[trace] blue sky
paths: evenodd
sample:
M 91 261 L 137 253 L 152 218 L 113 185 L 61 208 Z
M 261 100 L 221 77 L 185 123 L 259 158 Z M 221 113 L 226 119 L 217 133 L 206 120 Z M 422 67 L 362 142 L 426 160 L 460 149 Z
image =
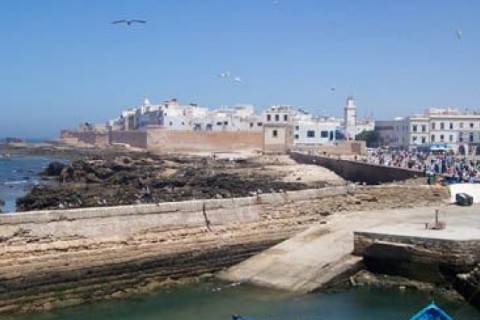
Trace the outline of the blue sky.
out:
M 350 93 L 355 96 L 360 114 L 382 119 L 420 111 L 429 106 L 479 107 L 480 93 L 480 1 L 444 0 L 397 1 L 391 0 L 279 0 L 278 5 L 272 0 L 68 0 L 5 0 L 0 2 L 0 136 L 56 137 L 61 128 L 71 127 L 82 121 L 98 122 L 117 116 L 122 109 L 138 105 L 146 95 L 154 103 L 174 96 L 184 103 L 195 102 L 212 108 L 240 103 L 252 103 L 259 111 L 269 105 L 283 103 L 305 108 L 314 113 L 341 115 L 345 99 Z M 147 19 L 147 25 L 111 25 L 111 21 L 124 18 Z M 243 82 L 225 81 L 216 75 L 226 70 L 242 78 Z M 462 32 L 462 38 L 458 40 L 454 32 L 458 27 Z

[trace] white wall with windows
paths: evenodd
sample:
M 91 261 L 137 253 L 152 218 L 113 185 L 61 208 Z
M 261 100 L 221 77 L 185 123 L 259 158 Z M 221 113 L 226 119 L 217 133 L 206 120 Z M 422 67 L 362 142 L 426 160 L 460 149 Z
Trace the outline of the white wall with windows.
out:
M 336 139 L 336 133 L 339 129 L 339 124 L 334 122 L 315 121 L 314 120 L 310 121 L 295 121 L 294 126 L 294 144 L 330 144 L 335 143 Z

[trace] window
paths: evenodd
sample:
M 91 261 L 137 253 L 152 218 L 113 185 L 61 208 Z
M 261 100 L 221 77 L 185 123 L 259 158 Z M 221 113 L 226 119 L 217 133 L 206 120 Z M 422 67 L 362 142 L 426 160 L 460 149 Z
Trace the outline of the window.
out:
M 254 125 L 254 123 L 250 123 L 250 127 L 251 129 Z
M 474 140 L 474 134 L 472 131 L 469 135 L 469 141 L 471 144 Z
M 299 139 L 299 135 L 297 134 L 295 134 L 294 137 L 297 141 Z
M 465 127 L 464 126 L 463 122 L 460 122 L 459 127 L 461 128 Z
M 297 126 L 299 125 L 295 126 L 295 130 L 298 131 L 299 130 L 299 126 Z
M 444 134 L 440 135 L 440 141 L 442 141 L 443 143 L 444 139 L 444 135 L 442 135 Z
M 423 137 L 421 139 L 422 144 L 425 144 L 426 143 L 426 139 L 427 138 Z
M 435 135 L 431 135 L 431 142 L 435 142 Z
M 184 120 L 183 122 L 182 120 L 182 126 L 186 125 L 185 124 Z
M 440 129 L 443 130 L 445 129 L 445 125 L 444 122 L 441 122 L 440 125 Z
M 426 125 L 422 125 L 422 132 L 426 132 Z
M 267 120 L 268 122 L 271 121 L 271 116 L 269 113 L 267 116 Z
M 449 142 L 453 142 L 453 135 L 449 135 Z
M 416 136 L 412 136 L 412 142 L 416 142 L 417 141 L 417 137 Z
M 435 122 L 432 122 L 431 125 L 431 129 L 434 130 L 435 130 Z
M 284 115 L 284 121 L 288 121 L 288 115 Z
M 412 131 L 415 132 L 417 132 L 417 125 L 413 125 L 412 127 Z
M 258 122 L 257 125 L 259 127 L 263 125 L 262 122 Z
M 463 142 L 463 132 L 460 132 L 459 135 L 459 139 L 458 137 L 459 142 Z
M 474 128 L 474 123 L 470 123 L 470 128 Z
M 321 131 L 321 138 L 328 138 L 329 134 L 328 131 Z
M 172 126 L 173 124 L 171 120 L 169 123 L 169 126 Z
M 272 133 L 272 137 L 276 138 L 278 135 L 278 131 L 277 130 L 273 130 Z
M 275 120 L 277 123 L 280 119 L 280 118 L 279 114 L 276 114 L 275 116 Z
M 224 124 L 226 127 L 228 125 L 228 121 L 225 121 Z
M 217 122 L 217 126 L 222 126 L 223 123 L 221 122 Z
M 310 138 L 314 138 L 315 136 L 315 131 L 313 130 L 308 130 L 307 133 L 307 137 Z
M 453 129 L 453 124 L 451 121 L 449 124 L 449 129 Z

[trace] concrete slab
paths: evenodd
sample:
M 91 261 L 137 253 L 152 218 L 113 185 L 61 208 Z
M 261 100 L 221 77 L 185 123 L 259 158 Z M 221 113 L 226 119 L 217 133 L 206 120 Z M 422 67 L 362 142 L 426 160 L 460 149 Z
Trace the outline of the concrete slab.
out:
M 420 238 L 431 239 L 461 241 L 480 240 L 480 229 L 468 226 L 448 226 L 444 229 L 438 230 L 427 229 L 418 224 L 398 224 L 394 225 L 388 225 L 376 227 L 364 230 L 359 230 L 355 233 L 367 233 L 388 235 L 396 237 Z
M 311 228 L 229 269 L 218 276 L 222 279 L 237 282 L 246 282 L 258 285 L 299 292 L 310 292 L 324 285 L 349 270 L 361 261 L 361 257 L 351 256 L 350 253 L 353 248 L 353 239 L 351 233 L 339 230 L 333 232 L 323 225 L 318 225 Z
M 412 237 L 419 236 L 437 238 L 469 240 L 480 236 L 480 207 L 476 205 L 469 207 L 463 207 L 448 205 L 441 205 L 434 207 L 430 207 L 337 213 L 329 217 L 326 225 L 317 225 L 241 263 L 236 265 L 221 273 L 219 277 L 225 280 L 239 282 L 248 282 L 253 284 L 298 292 L 308 292 L 320 288 L 334 278 L 359 262 L 361 258 L 352 256 L 354 245 L 354 230 L 373 230 L 380 233 L 399 233 L 406 237 Z M 447 228 L 443 230 L 425 230 L 425 224 L 434 222 L 435 210 L 439 210 L 439 220 L 446 222 Z

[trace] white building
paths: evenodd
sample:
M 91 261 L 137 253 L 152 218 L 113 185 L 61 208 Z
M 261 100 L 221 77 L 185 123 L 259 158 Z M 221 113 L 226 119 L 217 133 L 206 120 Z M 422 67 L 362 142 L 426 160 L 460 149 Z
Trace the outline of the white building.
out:
M 254 108 L 250 105 L 240 105 L 230 108 L 223 108 L 211 111 L 207 108 L 199 106 L 195 104 L 182 105 L 175 99 L 168 100 L 161 104 L 153 104 L 146 98 L 143 103 L 136 108 L 125 110 L 120 117 L 109 121 L 108 124 L 112 130 L 145 130 L 149 127 L 159 127 L 172 130 L 216 131 L 262 131 L 262 117 L 254 113 Z
M 263 116 L 264 122 L 264 126 L 269 126 L 275 129 L 267 132 L 275 135 L 277 131 L 274 127 L 288 126 L 293 128 L 293 145 L 332 144 L 336 142 L 337 133 L 341 127 L 341 120 L 333 118 L 325 118 L 315 117 L 301 109 L 296 110 L 290 106 L 273 106 L 264 111 Z
M 408 148 L 425 144 L 438 143 L 447 143 L 453 150 L 462 154 L 467 154 L 480 144 L 480 112 L 474 111 L 466 111 L 462 112 L 457 109 L 449 108 L 430 108 L 420 115 L 415 115 L 404 118 L 399 118 L 387 121 L 377 121 L 376 125 L 376 129 L 380 134 L 380 138 L 383 144 L 387 146 Z

